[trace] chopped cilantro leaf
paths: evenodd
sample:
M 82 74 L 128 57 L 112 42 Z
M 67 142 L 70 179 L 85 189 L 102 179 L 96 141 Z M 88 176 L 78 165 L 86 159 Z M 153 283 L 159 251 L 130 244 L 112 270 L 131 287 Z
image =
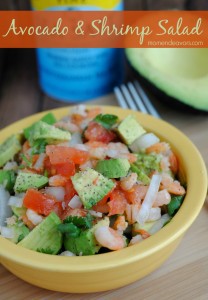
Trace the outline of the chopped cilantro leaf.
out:
M 27 158 L 26 155 L 22 154 L 20 155 L 22 159 L 25 163 L 26 164 L 21 165 L 20 168 L 27 167 L 32 167 L 32 161 Z
M 80 231 L 81 231 L 77 226 L 72 223 L 66 223 L 64 224 L 59 224 L 58 226 L 58 230 L 62 233 L 66 233 L 68 237 L 78 237 L 80 235 Z
M 171 200 L 169 204 L 168 205 L 168 213 L 170 216 L 174 216 L 180 207 L 183 201 L 184 197 L 185 196 L 171 196 Z
M 37 154 L 44 153 L 45 151 L 45 150 L 47 143 L 45 139 L 38 139 L 40 140 L 33 141 L 32 146 L 32 155 Z
M 108 114 L 101 114 L 97 115 L 94 119 L 95 122 L 99 123 L 104 127 L 107 129 L 111 129 L 112 126 L 117 123 L 118 119 L 118 117 L 114 115 Z
M 89 214 L 87 214 L 86 217 L 70 216 L 67 217 L 64 221 L 64 223 L 72 223 L 76 226 L 80 228 L 86 229 L 90 229 L 93 225 L 93 217 Z

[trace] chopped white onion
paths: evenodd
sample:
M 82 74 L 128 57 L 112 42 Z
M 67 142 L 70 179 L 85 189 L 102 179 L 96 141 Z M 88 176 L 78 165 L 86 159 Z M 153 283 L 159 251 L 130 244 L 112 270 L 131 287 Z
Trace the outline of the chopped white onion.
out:
M 143 149 L 145 149 L 151 146 L 160 141 L 158 137 L 155 134 L 151 133 L 147 133 L 145 134 L 144 134 L 137 139 L 130 145 L 130 149 L 134 152 L 136 152 L 136 153 Z
M 151 208 L 156 198 L 158 190 L 159 190 L 161 179 L 161 175 L 155 174 L 152 177 L 149 187 L 143 202 L 141 206 L 141 208 L 136 219 L 137 222 L 142 225 L 146 222 L 149 216 Z
M 102 218 L 102 213 L 101 212 L 97 212 L 93 210 L 89 210 L 90 215 L 94 216 L 95 217 Z
M 10 195 L 8 191 L 1 185 L 0 186 L 0 226 L 4 226 L 7 218 L 8 218 L 12 216 L 12 211 L 10 206 L 8 206 L 8 201 L 10 197 Z
M 8 162 L 4 165 L 3 170 L 17 170 L 18 168 L 18 166 L 16 162 L 14 161 L 10 162 Z
M 75 195 L 70 201 L 68 205 L 70 207 L 73 209 L 77 208 L 81 208 L 83 204 L 82 203 L 79 196 Z
M 155 233 L 161 229 L 164 225 L 164 224 L 170 220 L 170 216 L 168 214 L 164 214 L 151 228 L 149 231 L 149 232 L 151 235 Z
M 91 121 L 91 119 L 87 118 L 83 120 L 80 125 L 80 128 L 83 130 L 86 128 Z
M 83 144 L 81 133 L 77 132 L 75 133 L 73 133 L 71 137 L 71 141 L 70 139 L 69 144 L 70 147 L 74 146 L 78 144 Z
M 129 244 L 129 246 L 133 245 L 142 241 L 143 241 L 143 240 L 142 236 L 138 234 L 139 235 L 134 236 L 131 240 Z
M 65 251 L 59 254 L 61 256 L 77 256 L 75 254 L 69 251 Z
M 118 152 L 119 154 L 118 150 L 110 149 L 108 149 L 106 154 L 107 154 L 108 157 L 113 158 L 117 158 L 118 156 Z
M 82 144 L 77 144 L 72 147 L 79 150 L 86 151 L 87 152 L 88 151 L 88 147 L 86 145 Z
M 50 195 L 55 197 L 57 201 L 63 201 L 64 199 L 65 194 L 65 190 L 64 187 L 46 187 L 45 189 L 46 193 Z
M 13 228 L 6 227 L 2 226 L 3 227 L 0 227 L 1 236 L 5 237 L 6 238 L 10 239 L 14 238 L 14 232 Z
M 93 165 L 91 161 L 90 160 L 86 162 L 85 163 L 80 165 L 79 167 L 81 171 L 83 171 L 87 169 L 88 168 L 93 168 Z
M 159 220 L 161 217 L 161 208 L 159 207 L 154 207 L 150 209 L 149 215 L 146 221 L 149 222 L 151 222 Z
M 38 158 L 36 162 L 33 167 L 35 169 L 42 169 L 44 166 L 44 162 L 46 155 L 45 153 L 41 153 Z
M 20 207 L 18 208 L 22 207 L 23 203 L 23 198 L 22 198 L 15 196 L 11 196 L 8 201 L 8 205 L 11 206 Z
M 87 115 L 86 110 L 86 106 L 82 104 L 75 106 L 72 108 L 71 107 L 70 113 L 73 114 L 77 114 L 82 116 L 86 116 Z
M 26 214 L 29 220 L 35 225 L 37 225 L 41 223 L 43 219 L 43 217 L 38 214 L 34 211 L 30 209 L 27 209 Z

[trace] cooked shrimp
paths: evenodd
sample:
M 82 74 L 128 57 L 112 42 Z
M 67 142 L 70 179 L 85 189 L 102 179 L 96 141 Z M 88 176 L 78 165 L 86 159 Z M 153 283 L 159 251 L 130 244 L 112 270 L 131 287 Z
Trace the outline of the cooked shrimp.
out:
M 127 191 L 132 189 L 137 180 L 137 174 L 135 173 L 130 173 L 129 175 L 125 177 L 120 180 L 120 186 L 122 190 Z
M 146 221 L 149 222 L 155 221 L 160 219 L 161 217 L 161 208 L 157 207 L 152 207 L 149 212 L 149 215 Z
M 139 234 L 135 236 L 131 239 L 129 244 L 127 245 L 129 246 L 133 245 L 142 241 L 143 241 L 143 239 L 141 235 Z
M 89 153 L 89 154 L 91 158 L 100 159 L 104 159 L 106 157 L 107 151 L 107 144 L 100 142 L 92 141 L 94 142 L 91 142 L 85 143 L 85 146 L 87 146 Z
M 129 153 L 129 151 L 128 147 L 124 144 L 119 142 L 115 143 L 114 142 L 110 142 L 108 145 L 108 150 L 110 153 L 110 150 L 114 150 L 120 153 Z M 108 156 L 110 157 L 109 154 Z
M 52 186 L 56 187 L 61 186 L 65 186 L 66 182 L 67 182 L 67 178 L 61 175 L 55 175 L 49 178 L 49 185 Z
M 129 224 L 131 224 L 135 223 L 141 206 L 140 204 L 127 204 L 125 212 L 126 214 L 126 218 Z
M 132 163 L 136 161 L 137 159 L 136 155 L 132 153 L 130 153 L 128 147 L 122 143 L 119 142 L 115 143 L 112 142 L 108 144 L 107 156 L 111 158 L 124 158 L 128 159 L 130 163 Z
M 170 168 L 171 170 L 175 175 L 178 171 L 178 161 L 176 156 L 171 150 L 170 153 L 169 158 Z
M 170 194 L 179 195 L 183 195 L 185 194 L 185 190 L 183 186 L 181 186 L 180 182 L 176 180 L 172 180 L 174 179 L 169 175 L 167 174 L 163 174 L 161 184 L 161 189 L 167 189 L 167 190 Z
M 111 250 L 118 250 L 123 248 L 126 246 L 126 242 L 125 237 L 121 235 L 115 230 L 107 226 L 99 226 L 95 231 L 95 237 L 98 243 L 102 246 Z
M 121 233 L 128 227 L 128 223 L 125 221 L 125 217 L 122 215 L 123 216 L 118 216 L 113 226 L 113 229 L 117 230 L 120 234 Z
M 93 108 L 89 110 L 87 110 L 87 118 L 92 119 L 93 119 L 98 115 L 102 113 L 102 109 L 100 107 L 96 107 L 94 108 Z
M 149 232 L 143 229 L 137 229 L 133 230 L 133 231 L 141 235 L 143 239 L 145 239 L 149 237 L 150 237 L 150 236 Z
M 72 133 L 79 132 L 80 132 L 80 128 L 75 124 L 73 124 L 73 123 L 69 121 L 65 122 L 64 121 L 60 121 L 58 122 L 54 125 L 55 127 L 63 129 L 68 131 Z
M 160 153 L 166 155 L 168 155 L 170 151 L 170 147 L 167 143 L 163 142 L 158 142 L 160 143 L 155 143 L 155 144 L 147 148 L 146 149 L 146 153 L 148 154 L 153 152 L 158 154 Z
M 169 157 L 165 156 L 162 156 L 160 163 L 160 167 L 162 171 L 167 172 L 170 170 L 170 166 Z
M 80 170 L 84 171 L 85 170 L 88 168 L 92 168 L 93 166 L 92 167 L 92 163 L 90 160 L 88 161 L 83 164 L 82 164 L 79 166 Z
M 171 200 L 171 196 L 170 195 L 166 189 L 165 189 L 163 190 L 162 190 L 158 192 L 155 200 L 153 204 L 153 207 L 158 207 L 160 206 L 169 204 Z
M 125 194 L 127 201 L 131 204 L 141 204 L 141 201 L 145 198 L 148 188 L 148 186 L 137 184 L 135 184 L 132 188 L 131 190 L 125 192 Z

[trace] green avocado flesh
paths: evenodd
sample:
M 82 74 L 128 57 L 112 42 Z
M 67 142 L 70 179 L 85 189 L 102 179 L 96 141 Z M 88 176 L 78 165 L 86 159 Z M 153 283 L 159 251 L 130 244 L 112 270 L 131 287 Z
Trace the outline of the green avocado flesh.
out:
M 51 254 L 57 254 L 61 248 L 62 242 L 62 234 L 58 231 L 57 226 L 62 223 L 61 222 L 61 221 L 57 215 L 53 212 L 48 216 L 25 237 L 17 244 L 28 249 L 34 250 L 42 253 Z
M 134 69 L 139 72 L 142 76 L 167 95 L 176 99 L 185 104 L 197 109 L 208 111 L 208 48 L 140 48 L 126 49 L 127 58 Z

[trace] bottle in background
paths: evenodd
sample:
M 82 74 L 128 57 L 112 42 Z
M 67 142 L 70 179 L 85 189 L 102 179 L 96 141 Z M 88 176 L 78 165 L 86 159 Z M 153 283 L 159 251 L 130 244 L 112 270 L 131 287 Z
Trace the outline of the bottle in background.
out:
M 76 49 L 59 49 L 41 48 L 37 50 L 37 55 L 40 85 L 42 89 L 46 94 L 55 99 L 67 102 L 81 102 L 105 95 L 113 91 L 114 87 L 122 82 L 124 73 L 123 60 L 123 50 L 121 49 L 104 48 L 100 49 L 93 48 L 83 49 L 82 48 Z M 111 10 L 123 10 L 123 0 L 117 0 L 48 0 L 44 1 L 40 0 L 31 0 L 33 10 L 77 10 L 106 10 L 106 7 Z

